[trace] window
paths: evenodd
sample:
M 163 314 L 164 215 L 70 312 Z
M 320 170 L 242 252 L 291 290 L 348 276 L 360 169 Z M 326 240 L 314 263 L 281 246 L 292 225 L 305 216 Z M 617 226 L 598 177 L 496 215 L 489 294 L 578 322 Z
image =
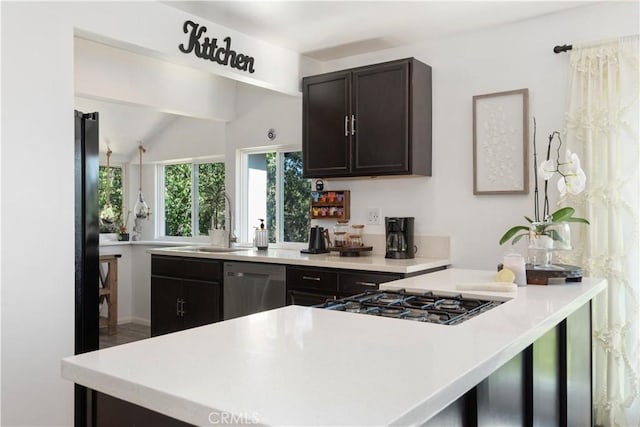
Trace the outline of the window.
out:
M 113 210 L 116 222 L 109 224 L 100 221 L 99 228 L 99 233 L 116 233 L 120 231 L 119 225 L 127 219 L 122 217 L 123 207 L 123 171 L 122 167 L 118 167 L 110 166 L 109 175 L 110 192 L 109 201 Z M 107 166 L 99 166 L 98 183 L 98 192 L 100 213 L 102 212 L 107 202 Z
M 242 157 L 243 161 L 244 188 L 241 234 L 244 241 L 252 241 L 254 228 L 259 225 L 259 219 L 264 219 L 269 232 L 269 239 L 270 243 L 295 242 L 307 242 L 310 225 L 310 181 L 302 177 L 302 151 L 278 150 L 279 151 L 244 152 Z
M 223 162 L 213 162 L 211 163 L 191 163 L 169 164 L 161 166 L 164 192 L 162 199 L 163 227 L 160 234 L 173 237 L 186 237 L 207 236 L 211 227 L 224 228 L 224 216 L 225 202 L 222 194 L 225 190 L 225 167 Z

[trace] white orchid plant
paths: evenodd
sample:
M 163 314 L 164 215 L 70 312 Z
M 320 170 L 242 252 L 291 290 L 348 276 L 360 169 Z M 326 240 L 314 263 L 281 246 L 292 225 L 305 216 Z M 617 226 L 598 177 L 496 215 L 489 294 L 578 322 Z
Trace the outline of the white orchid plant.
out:
M 581 193 L 586 188 L 586 176 L 581 166 L 579 156 L 566 149 L 566 157 L 564 161 L 559 160 L 562 144 L 562 140 L 559 132 L 555 131 L 549 136 L 546 159 L 537 167 L 536 135 L 536 123 L 534 117 L 534 137 L 533 141 L 534 151 L 534 177 L 535 181 L 534 206 L 534 220 L 527 216 L 523 217 L 530 223 L 526 226 L 520 225 L 512 227 L 502 236 L 499 242 L 501 245 L 511 240 L 513 244 L 517 243 L 522 237 L 529 236 L 532 231 L 536 234 L 547 235 L 555 240 L 561 239 L 552 228 L 547 229 L 549 224 L 563 222 L 571 222 L 589 224 L 588 220 L 574 216 L 575 209 L 567 206 L 559 209 L 552 213 L 549 213 L 548 189 L 549 181 L 557 172 L 560 176 L 556 185 L 562 197 L 568 193 L 574 195 Z M 545 180 L 544 189 L 544 202 L 542 220 L 540 213 L 538 195 L 538 174 Z M 557 138 L 558 142 L 555 161 L 551 159 L 553 141 Z

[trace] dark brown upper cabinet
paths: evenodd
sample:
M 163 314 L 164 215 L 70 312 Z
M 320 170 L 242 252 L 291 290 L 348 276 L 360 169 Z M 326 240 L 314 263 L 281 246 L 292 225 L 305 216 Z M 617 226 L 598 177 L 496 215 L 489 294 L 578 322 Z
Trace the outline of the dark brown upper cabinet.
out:
M 432 124 L 431 67 L 413 58 L 389 62 L 303 78 L 303 175 L 310 178 L 397 175 L 420 175 L 431 176 Z

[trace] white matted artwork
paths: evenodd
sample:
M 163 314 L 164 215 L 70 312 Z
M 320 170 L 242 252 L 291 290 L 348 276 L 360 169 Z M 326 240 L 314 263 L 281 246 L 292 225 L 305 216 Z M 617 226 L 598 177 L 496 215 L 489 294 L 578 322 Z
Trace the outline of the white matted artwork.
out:
M 473 157 L 474 195 L 491 194 L 528 194 L 528 143 L 528 89 L 516 90 L 473 96 Z

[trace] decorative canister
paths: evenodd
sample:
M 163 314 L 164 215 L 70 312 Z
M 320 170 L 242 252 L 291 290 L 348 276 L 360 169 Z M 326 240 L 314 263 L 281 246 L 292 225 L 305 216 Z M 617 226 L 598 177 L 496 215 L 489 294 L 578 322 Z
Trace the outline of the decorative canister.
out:
M 358 224 L 351 225 L 351 229 L 348 235 L 350 243 L 350 246 L 355 247 L 359 247 L 364 246 L 363 237 L 363 233 L 364 225 Z
M 339 220 L 334 226 L 333 230 L 334 234 L 334 243 L 335 247 L 342 247 L 347 246 L 347 236 L 349 228 L 348 221 L 344 220 Z

